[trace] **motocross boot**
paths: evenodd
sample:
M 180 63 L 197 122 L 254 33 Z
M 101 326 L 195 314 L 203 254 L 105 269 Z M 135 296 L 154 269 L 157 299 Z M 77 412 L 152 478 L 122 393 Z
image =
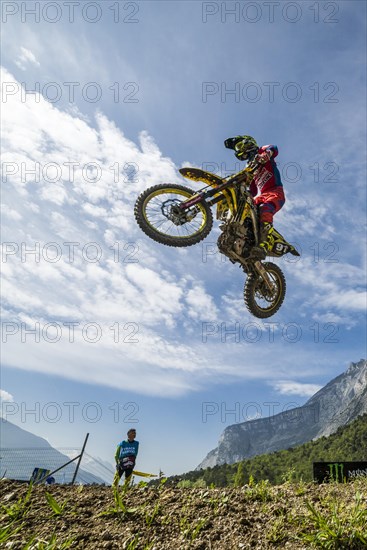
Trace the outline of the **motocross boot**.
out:
M 260 259 L 260 260 L 264 260 L 269 249 L 269 243 L 268 239 L 273 229 L 272 223 L 260 222 L 260 241 L 258 246 L 252 248 L 252 255 Z

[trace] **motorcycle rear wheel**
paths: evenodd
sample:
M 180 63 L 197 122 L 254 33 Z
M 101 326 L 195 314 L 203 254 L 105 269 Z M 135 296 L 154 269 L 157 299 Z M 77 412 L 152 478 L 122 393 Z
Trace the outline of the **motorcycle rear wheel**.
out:
M 277 265 L 271 262 L 264 262 L 263 265 L 267 272 L 273 284 L 273 290 L 271 293 L 262 277 L 253 273 L 249 275 L 245 283 L 244 290 L 244 299 L 247 309 L 256 317 L 264 319 L 272 316 L 278 311 L 284 301 L 286 290 L 286 281 L 283 273 Z
M 209 205 L 203 202 L 191 207 L 189 212 L 178 209 L 181 202 L 185 202 L 197 193 L 186 186 L 171 184 L 160 184 L 149 188 L 140 194 L 135 204 L 134 213 L 136 221 L 144 233 L 156 242 L 175 247 L 184 247 L 193 245 L 201 241 L 208 235 L 212 228 L 213 218 Z

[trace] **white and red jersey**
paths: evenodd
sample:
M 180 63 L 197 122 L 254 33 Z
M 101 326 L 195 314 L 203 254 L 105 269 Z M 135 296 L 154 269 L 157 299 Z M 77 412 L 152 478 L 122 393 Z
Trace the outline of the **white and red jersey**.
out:
M 274 159 L 278 154 L 278 149 L 276 145 L 266 145 L 259 148 L 258 155 L 268 156 L 268 160 L 257 170 L 250 186 L 250 191 L 253 196 L 257 196 L 265 193 L 279 191 L 280 195 L 283 190 L 283 186 L 278 168 Z

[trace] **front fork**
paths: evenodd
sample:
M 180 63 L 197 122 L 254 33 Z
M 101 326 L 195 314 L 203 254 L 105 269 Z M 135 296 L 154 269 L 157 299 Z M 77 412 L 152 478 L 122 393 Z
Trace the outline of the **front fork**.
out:
M 267 272 L 260 260 L 258 260 L 254 262 L 254 266 L 257 272 L 263 279 L 267 287 L 270 291 L 273 291 L 273 285 Z
M 186 210 L 202 201 L 202 199 L 204 195 L 203 193 L 199 193 L 192 198 L 179 204 L 179 208 L 183 210 Z

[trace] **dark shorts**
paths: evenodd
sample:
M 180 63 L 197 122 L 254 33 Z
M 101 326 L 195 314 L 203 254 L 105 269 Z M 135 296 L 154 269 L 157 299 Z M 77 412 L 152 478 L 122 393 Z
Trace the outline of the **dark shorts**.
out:
M 133 471 L 134 467 L 125 468 L 121 465 L 119 464 L 117 469 L 119 477 L 121 478 L 125 472 L 125 478 L 126 478 L 130 477 Z
M 122 477 L 125 472 L 125 478 L 128 478 L 132 473 L 135 466 L 135 460 L 130 459 L 127 463 L 127 464 L 122 461 L 119 462 L 117 466 L 117 471 L 120 478 Z

